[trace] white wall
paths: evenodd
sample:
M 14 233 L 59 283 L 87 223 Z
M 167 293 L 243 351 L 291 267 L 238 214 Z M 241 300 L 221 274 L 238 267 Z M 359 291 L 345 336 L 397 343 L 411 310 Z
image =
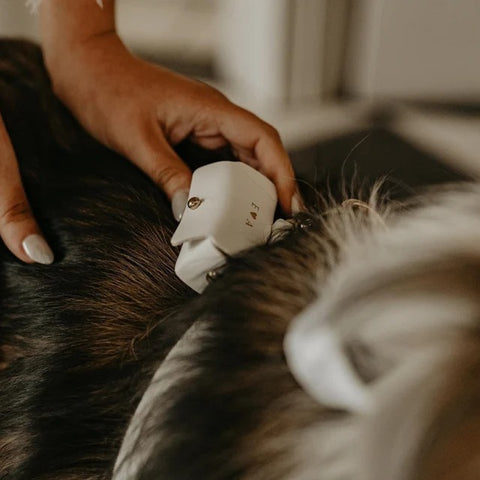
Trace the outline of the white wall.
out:
M 216 47 L 217 61 L 222 75 L 232 91 L 235 91 L 237 96 L 251 103 L 283 102 L 287 96 L 288 86 L 287 68 L 289 46 L 288 27 L 289 0 L 224 0 L 219 4 L 220 12 L 220 32 L 219 41 Z
M 20 36 L 25 38 L 34 39 L 38 39 L 38 28 L 36 16 L 31 14 L 23 0 L 0 0 L 0 35 L 5 36 Z
M 409 98 L 427 100 L 480 100 L 480 0 L 360 0 L 353 2 L 354 8 L 349 50 L 347 88 L 357 95 L 372 98 Z
M 155 55 L 180 56 L 186 61 L 210 61 L 213 57 L 213 51 L 218 37 L 217 30 L 217 10 L 218 0 L 117 0 L 117 22 L 120 35 L 130 47 L 147 55 Z

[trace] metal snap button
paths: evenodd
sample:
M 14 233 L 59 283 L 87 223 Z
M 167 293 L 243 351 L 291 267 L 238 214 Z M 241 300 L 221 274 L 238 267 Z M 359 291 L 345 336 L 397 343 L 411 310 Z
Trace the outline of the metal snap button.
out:
M 201 204 L 203 201 L 204 200 L 197 197 L 192 197 L 188 200 L 187 204 L 188 208 L 194 210 L 198 208 Z

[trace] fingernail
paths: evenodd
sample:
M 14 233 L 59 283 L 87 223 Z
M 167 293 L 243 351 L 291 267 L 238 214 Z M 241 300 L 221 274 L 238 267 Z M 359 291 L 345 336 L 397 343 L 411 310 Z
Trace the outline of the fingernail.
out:
M 173 215 L 175 219 L 179 222 L 183 215 L 188 199 L 189 190 L 183 189 L 175 192 L 172 198 L 171 206 Z
M 303 203 L 303 202 L 299 193 L 300 192 L 296 192 L 293 196 L 291 202 L 291 210 L 292 214 L 296 214 L 304 210 Z
M 53 263 L 54 255 L 52 251 L 42 236 L 38 234 L 31 234 L 24 239 L 22 243 L 23 248 L 26 253 L 34 262 L 42 264 L 49 264 Z

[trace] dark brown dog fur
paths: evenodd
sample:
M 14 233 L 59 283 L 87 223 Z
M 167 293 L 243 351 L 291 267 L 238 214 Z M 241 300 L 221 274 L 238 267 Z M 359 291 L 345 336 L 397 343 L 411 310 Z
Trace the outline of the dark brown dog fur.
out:
M 53 96 L 38 48 L 25 42 L 0 41 L 0 108 L 19 160 L 23 180 L 35 214 L 57 256 L 52 266 L 22 264 L 2 246 L 0 253 L 0 478 L 16 480 L 104 480 L 112 477 L 114 463 L 131 418 L 155 371 L 161 373 L 156 381 L 163 389 L 140 424 L 140 436 L 126 452 L 119 465 L 136 465 L 135 479 L 280 480 L 392 480 L 389 470 L 399 451 L 408 451 L 403 480 L 472 480 L 477 477 L 480 439 L 478 371 L 480 367 L 478 327 L 457 327 L 455 341 L 448 345 L 444 366 L 433 371 L 439 386 L 434 397 L 421 381 L 405 400 L 367 417 L 319 404 L 298 385 L 286 363 L 282 342 L 292 319 L 314 301 L 333 302 L 331 325 L 350 325 L 341 346 L 367 389 L 377 384 L 406 359 L 389 353 L 407 344 L 416 353 L 415 346 L 429 345 L 438 337 L 417 334 L 415 320 L 392 341 L 388 335 L 398 327 L 397 317 L 375 310 L 385 296 L 398 313 L 418 292 L 454 300 L 477 299 L 477 231 L 466 229 L 466 245 L 449 241 L 456 228 L 441 222 L 475 218 L 479 187 L 459 194 L 452 208 L 417 214 L 410 223 L 394 225 L 391 234 L 370 210 L 333 206 L 295 217 L 292 229 L 283 233 L 276 241 L 227 260 L 226 266 L 201 297 L 194 294 L 175 277 L 173 270 L 177 252 L 168 242 L 175 227 L 166 198 L 154 184 L 126 161 L 90 139 Z M 428 408 L 414 440 L 396 436 L 423 394 Z M 178 151 L 192 167 L 224 157 L 211 152 L 205 157 L 182 144 Z M 370 343 L 356 331 L 379 317 L 381 339 Z M 371 439 L 370 423 L 374 425 L 374 459 L 356 455 Z M 419 327 L 428 312 L 419 309 Z M 429 221 L 432 227 L 427 233 L 419 230 Z M 389 260 L 404 259 L 396 268 Z M 450 340 L 450 330 L 438 336 Z M 438 256 L 429 253 L 438 247 Z

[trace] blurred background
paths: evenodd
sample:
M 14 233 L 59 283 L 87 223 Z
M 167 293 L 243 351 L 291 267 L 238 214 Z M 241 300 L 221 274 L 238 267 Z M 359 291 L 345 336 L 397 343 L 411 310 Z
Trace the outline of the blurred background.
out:
M 480 176 L 480 0 L 116 0 L 119 33 L 129 47 L 139 55 L 210 83 L 225 93 L 234 101 L 262 116 L 279 130 L 300 176 L 315 184 L 332 177 L 357 173 L 373 176 L 388 174 L 396 185 L 414 186 L 464 177 Z M 28 11 L 23 0 L 0 0 L 0 34 L 38 39 L 37 17 Z

